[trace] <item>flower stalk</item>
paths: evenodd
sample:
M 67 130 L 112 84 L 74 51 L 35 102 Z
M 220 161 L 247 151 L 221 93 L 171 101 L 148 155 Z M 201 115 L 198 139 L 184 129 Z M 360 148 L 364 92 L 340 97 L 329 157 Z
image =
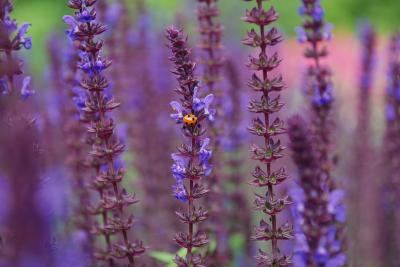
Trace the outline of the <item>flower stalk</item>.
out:
M 397 230 L 400 217 L 398 214 L 400 199 L 399 195 L 400 189 L 399 175 L 400 171 L 400 160 L 398 152 L 400 145 L 400 140 L 399 136 L 400 130 L 400 98 L 399 100 L 400 91 L 400 33 L 397 33 L 392 36 L 390 41 L 389 60 L 388 83 L 386 91 L 386 130 L 384 140 L 384 150 L 382 151 L 384 160 L 385 179 L 382 181 L 381 190 L 382 199 L 381 200 L 381 228 L 384 229 L 381 233 L 381 239 L 380 241 L 383 245 L 381 249 L 381 260 L 384 266 L 396 266 L 400 259 L 398 252 L 400 245 L 400 237 Z
M 128 235 L 133 225 L 133 215 L 127 214 L 126 209 L 137 202 L 135 195 L 127 193 L 121 184 L 125 174 L 125 169 L 119 165 L 119 157 L 124 150 L 124 145 L 120 142 L 115 133 L 116 124 L 110 116 L 111 112 L 121 106 L 110 96 L 109 87 L 109 82 L 102 72 L 112 65 L 102 54 L 103 42 L 98 39 L 99 35 L 106 31 L 106 26 L 96 20 L 95 0 L 70 0 L 68 6 L 75 10 L 75 16 L 64 16 L 64 21 L 72 27 L 66 31 L 71 40 L 80 42 L 79 50 L 80 60 L 77 66 L 82 71 L 83 75 L 80 85 L 86 92 L 85 106 L 82 110 L 89 120 L 88 133 L 93 137 L 92 150 L 88 153 L 96 163 L 95 168 L 97 175 L 93 183 L 94 187 L 100 192 L 101 203 L 96 207 L 95 212 L 103 217 L 103 226 L 95 225 L 93 233 L 105 236 L 107 245 L 106 249 L 96 254 L 97 259 L 107 262 L 111 266 L 115 266 L 119 260 L 123 260 L 127 266 L 134 266 L 136 257 L 144 253 L 145 249 L 141 241 L 131 241 Z M 118 236 L 118 240 L 112 239 L 112 234 Z
M 295 201 L 292 209 L 295 222 L 295 244 L 293 260 L 295 266 L 308 266 L 312 267 L 323 266 L 343 266 L 346 262 L 346 256 L 343 251 L 341 242 L 337 240 L 337 235 L 340 230 L 337 226 L 344 223 L 346 219 L 345 209 L 342 203 L 344 195 L 344 191 L 340 189 L 331 191 L 327 190 L 318 166 L 320 164 L 318 154 L 313 141 L 313 136 L 306 123 L 301 117 L 295 116 L 289 122 L 289 126 L 288 130 L 291 144 L 292 157 L 298 169 L 298 175 L 297 186 L 291 190 L 291 197 Z
M 327 24 L 324 20 L 324 11 L 319 0 L 303 0 L 299 12 L 305 19 L 302 27 L 297 28 L 299 42 L 309 44 L 305 51 L 304 56 L 312 62 L 309 66 L 307 72 L 307 92 L 312 95 L 311 100 L 312 115 L 313 117 L 312 122 L 313 131 L 315 134 L 316 149 L 320 163 L 321 173 L 324 177 L 323 179 L 329 183 L 334 182 L 331 178 L 331 172 L 332 166 L 329 151 L 331 144 L 331 139 L 330 135 L 331 125 L 330 117 L 333 101 L 333 84 L 331 80 L 331 72 L 327 66 L 322 65 L 321 61 L 328 56 L 328 51 L 323 41 L 329 41 L 331 37 L 332 24 Z M 329 187 L 335 187 L 330 183 Z
M 208 148 L 211 139 L 205 137 L 206 131 L 204 120 L 213 118 L 214 110 L 210 107 L 213 97 L 212 93 L 203 98 L 199 97 L 199 80 L 193 75 L 197 64 L 191 60 L 191 52 L 186 43 L 186 39 L 181 30 L 171 27 L 166 30 L 166 36 L 169 41 L 169 46 L 172 52 L 171 60 L 175 66 L 173 73 L 175 74 L 179 85 L 174 91 L 180 95 L 180 102 L 174 101 L 170 103 L 175 112 L 171 116 L 180 127 L 182 133 L 187 141 L 178 147 L 178 152 L 171 154 L 174 163 L 171 169 L 176 182 L 174 188 L 174 194 L 177 199 L 187 204 L 187 211 L 178 211 L 176 212 L 181 222 L 187 225 L 187 233 L 176 233 L 175 240 L 179 246 L 186 249 L 186 259 L 176 255 L 175 262 L 179 267 L 188 267 L 193 266 L 200 267 L 205 266 L 203 256 L 199 254 L 194 253 L 193 249 L 205 246 L 208 242 L 208 238 L 205 232 L 199 229 L 198 224 L 208 219 L 208 211 L 196 205 L 195 200 L 199 200 L 205 197 L 209 191 L 202 182 L 205 176 L 211 175 L 211 167 L 209 163 L 212 153 Z
M 255 208 L 268 216 L 269 222 L 262 220 L 253 237 L 254 240 L 270 242 L 271 246 L 271 253 L 269 254 L 261 250 L 256 258 L 259 266 L 288 266 L 291 262 L 291 257 L 281 253 L 278 241 L 293 239 L 293 228 L 288 222 L 279 226 L 278 216 L 291 202 L 287 196 L 281 198 L 276 195 L 276 187 L 287 179 L 288 175 L 283 167 L 276 169 L 276 162 L 283 157 L 282 153 L 285 148 L 281 143 L 278 136 L 286 133 L 283 121 L 275 115 L 285 106 L 280 100 L 280 93 L 284 88 L 283 80 L 281 75 L 274 76 L 270 73 L 277 68 L 281 61 L 277 53 L 269 55 L 267 49 L 280 43 L 283 39 L 275 27 L 266 28 L 278 19 L 278 15 L 274 8 L 264 9 L 263 0 L 255 0 L 257 6 L 247 11 L 243 20 L 258 27 L 258 31 L 253 28 L 248 32 L 243 44 L 260 49 L 258 56 L 249 58 L 248 68 L 254 72 L 249 82 L 249 88 L 262 94 L 259 100 L 251 100 L 248 107 L 250 112 L 262 116 L 254 118 L 249 129 L 251 133 L 264 139 L 264 148 L 253 144 L 251 148 L 252 158 L 260 163 L 263 167 L 257 166 L 252 174 L 254 178 L 252 186 L 267 188 L 265 195 L 256 195 Z
M 323 42 L 330 40 L 332 26 L 324 21 L 324 11 L 319 0 L 303 0 L 299 12 L 304 18 L 303 26 L 297 29 L 299 35 L 298 38 L 301 43 L 308 43 L 304 56 L 312 62 L 307 69 L 307 92 L 311 95 L 312 125 L 310 134 L 313 140 L 311 144 L 307 136 L 309 133 L 299 126 L 304 122 L 295 119 L 292 123 L 291 133 L 293 158 L 297 165 L 300 176 L 300 189 L 291 194 L 298 208 L 310 204 L 316 196 L 323 196 L 323 201 L 318 201 L 318 212 L 310 208 L 305 211 L 295 210 L 294 214 L 296 218 L 296 247 L 294 262 L 295 266 L 326 266 L 346 266 L 347 260 L 344 244 L 343 227 L 346 219 L 345 208 L 342 203 L 344 196 L 344 190 L 338 188 L 332 176 L 331 129 L 331 121 L 330 117 L 333 103 L 333 84 L 331 78 L 331 72 L 327 66 L 322 65 L 321 60 L 328 56 L 328 51 Z M 311 231 L 314 225 L 316 232 Z
M 356 266 L 373 266 L 377 265 L 378 251 L 374 248 L 378 238 L 377 224 L 379 219 L 377 215 L 378 193 L 377 189 L 379 188 L 373 173 L 377 168 L 370 163 L 378 161 L 373 152 L 371 124 L 370 126 L 371 112 L 370 104 L 371 98 L 371 90 L 375 88 L 373 86 L 376 55 L 377 36 L 374 28 L 368 22 L 361 25 L 359 34 L 361 49 L 360 76 L 359 80 L 358 103 L 358 123 L 355 132 L 356 140 L 354 143 L 354 157 L 349 169 L 349 173 L 353 178 L 350 186 L 349 203 L 351 203 L 351 217 L 349 222 L 352 222 L 351 231 L 354 235 L 359 245 L 353 247 L 353 264 Z M 368 252 L 369 258 L 363 257 Z M 364 212 L 368 208 L 371 212 Z
M 214 215 L 210 218 L 209 231 L 215 233 L 217 245 L 216 249 L 209 258 L 209 262 L 217 265 L 223 264 L 229 261 L 229 251 L 227 242 L 228 238 L 226 223 L 223 213 L 223 198 L 224 194 L 223 189 L 223 175 L 220 170 L 222 169 L 221 162 L 222 155 L 220 147 L 221 137 L 224 131 L 223 109 L 222 106 L 224 93 L 220 85 L 221 79 L 221 68 L 224 63 L 224 59 L 222 55 L 222 40 L 223 27 L 217 20 L 220 14 L 218 6 L 218 0 L 197 0 L 198 3 L 197 8 L 198 32 L 200 33 L 200 41 L 198 46 L 202 53 L 199 62 L 203 73 L 202 78 L 206 92 L 214 94 L 214 105 L 216 108 L 216 114 L 212 118 L 209 128 L 210 136 L 212 141 L 213 155 L 211 162 L 214 168 L 209 180 L 209 186 L 211 190 L 208 204 Z

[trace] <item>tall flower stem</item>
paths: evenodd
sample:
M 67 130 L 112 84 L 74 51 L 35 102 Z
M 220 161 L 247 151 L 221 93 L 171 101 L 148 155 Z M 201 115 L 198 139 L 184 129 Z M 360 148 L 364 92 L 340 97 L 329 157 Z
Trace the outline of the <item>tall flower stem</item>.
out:
M 376 203 L 378 205 L 378 185 L 374 178 L 377 174 L 372 173 L 377 169 L 371 162 L 376 162 L 378 158 L 375 152 L 373 154 L 372 135 L 370 122 L 371 116 L 371 110 L 370 106 L 371 94 L 373 87 L 377 40 L 375 32 L 371 24 L 364 23 L 359 31 L 361 50 L 360 75 L 358 97 L 358 108 L 357 112 L 358 120 L 357 127 L 355 131 L 354 154 L 351 164 L 349 167 L 349 172 L 352 177 L 350 187 L 349 202 L 352 206 L 351 219 L 349 220 L 352 234 L 359 245 L 352 247 L 353 263 L 356 266 L 377 266 L 378 251 L 375 248 L 377 241 L 378 230 L 377 226 L 378 220 Z M 363 257 L 367 252 L 369 257 Z M 367 208 L 371 212 L 364 212 Z
M 135 258 L 146 252 L 141 241 L 130 242 L 127 232 L 133 227 L 133 215 L 126 215 L 126 208 L 137 202 L 134 195 L 128 194 L 121 184 L 125 174 L 125 169 L 118 164 L 119 157 L 124 150 L 124 146 L 118 139 L 115 133 L 116 124 L 110 116 L 110 112 L 121 106 L 108 93 L 109 82 L 102 72 L 110 66 L 111 62 L 103 57 L 101 53 L 104 43 L 96 38 L 105 31 L 106 27 L 96 20 L 95 0 L 70 0 L 68 6 L 76 11 L 74 17 L 65 15 L 64 19 L 71 27 L 67 32 L 71 40 L 80 40 L 80 61 L 77 66 L 84 72 L 80 85 L 86 92 L 85 106 L 82 110 L 87 114 L 90 121 L 88 131 L 92 136 L 94 141 L 89 155 L 99 163 L 96 168 L 97 176 L 93 184 L 105 186 L 98 189 L 102 201 L 96 209 L 101 212 L 105 225 L 101 227 L 95 227 L 95 233 L 119 234 L 119 241 L 112 240 L 110 236 L 105 235 L 107 242 L 107 250 L 97 256 L 100 260 L 108 261 L 111 267 L 114 261 L 124 260 L 126 265 L 130 267 L 135 266 Z M 104 213 L 105 209 L 109 213 Z
M 221 54 L 222 46 L 222 37 L 223 27 L 217 20 L 220 14 L 218 6 L 218 0 L 197 0 L 198 4 L 197 12 L 198 24 L 198 30 L 200 34 L 200 41 L 198 46 L 202 53 L 200 59 L 202 70 L 202 80 L 205 84 L 204 88 L 208 93 L 212 93 L 215 96 L 214 103 L 216 110 L 215 118 L 211 122 L 209 128 L 210 136 L 213 141 L 212 145 L 213 149 L 213 157 L 210 162 L 214 167 L 209 181 L 211 192 L 208 204 L 214 215 L 210 217 L 210 231 L 215 233 L 216 237 L 217 247 L 211 256 L 209 262 L 216 265 L 226 263 L 229 259 L 226 224 L 223 213 L 223 177 L 221 171 L 221 161 L 222 157 L 220 147 L 221 139 L 224 129 L 223 110 L 222 106 L 224 93 L 220 85 L 221 79 L 220 70 L 224 63 L 224 59 Z
M 263 0 L 256 0 L 257 6 L 247 12 L 244 21 L 254 24 L 258 26 L 258 32 L 251 28 L 243 42 L 247 46 L 260 48 L 258 57 L 250 56 L 248 67 L 255 72 L 249 82 L 250 89 L 262 93 L 260 100 L 251 100 L 248 107 L 250 112 L 262 115 L 262 120 L 258 117 L 254 119 L 249 129 L 251 133 L 264 139 L 264 147 L 262 148 L 252 144 L 251 150 L 253 159 L 257 160 L 265 166 L 266 172 L 258 165 L 253 173 L 254 179 L 251 183 L 257 187 L 266 187 L 267 191 L 264 196 L 256 195 L 255 205 L 257 210 L 264 212 L 269 217 L 269 223 L 262 220 L 253 237 L 253 239 L 261 241 L 271 241 L 271 251 L 270 255 L 260 250 L 260 254 L 256 257 L 259 261 L 259 266 L 274 266 L 279 265 L 284 266 L 289 265 L 291 261 L 289 256 L 282 255 L 279 247 L 278 240 L 284 240 L 291 239 L 293 230 L 289 223 L 286 223 L 281 226 L 278 225 L 277 216 L 285 207 L 291 203 L 287 197 L 277 198 L 274 188 L 288 178 L 284 168 L 274 169 L 273 163 L 283 157 L 282 152 L 285 148 L 281 144 L 277 136 L 285 133 L 284 122 L 277 117 L 273 120 L 272 115 L 280 111 L 284 105 L 280 100 L 280 94 L 274 96 L 273 93 L 279 93 L 284 87 L 283 81 L 281 75 L 271 78 L 270 72 L 278 67 L 281 61 L 276 53 L 272 55 L 268 55 L 267 48 L 276 45 L 282 41 L 281 36 L 273 26 L 269 31 L 266 27 L 278 19 L 278 15 L 272 6 L 268 11 L 263 8 Z M 261 71 L 261 77 L 256 73 Z
M 179 267 L 196 266 L 204 266 L 202 255 L 194 253 L 193 249 L 205 246 L 208 242 L 207 234 L 200 230 L 194 228 L 201 222 L 205 221 L 208 217 L 208 211 L 200 207 L 196 207 L 195 201 L 204 197 L 209 191 L 202 183 L 203 178 L 211 173 L 211 169 L 209 162 L 212 152 L 207 148 L 211 140 L 204 137 L 206 131 L 204 125 L 204 120 L 213 116 L 214 112 L 210 106 L 213 96 L 208 94 L 205 98 L 199 97 L 199 82 L 194 76 L 196 64 L 190 59 L 191 53 L 186 44 L 186 39 L 181 31 L 171 27 L 166 30 L 166 36 L 169 41 L 169 46 L 172 52 L 171 60 L 174 64 L 175 68 L 173 72 L 176 76 L 179 86 L 174 91 L 180 95 L 180 102 L 174 101 L 170 103 L 171 107 L 177 112 L 171 116 L 180 127 L 183 135 L 187 141 L 178 147 L 178 152 L 171 155 L 175 163 L 172 167 L 172 173 L 177 182 L 174 188 L 175 197 L 182 202 L 187 202 L 187 212 L 176 211 L 176 213 L 182 223 L 187 224 L 188 229 L 187 233 L 177 233 L 175 239 L 179 246 L 186 249 L 186 259 L 176 255 L 175 262 Z
M 231 206 L 224 218 L 229 222 L 227 230 L 229 238 L 238 234 L 246 237 L 251 236 L 251 209 L 248 203 L 246 193 L 242 187 L 246 185 L 243 171 L 244 171 L 243 164 L 244 156 L 242 152 L 244 147 L 244 136 L 245 130 L 240 127 L 243 115 L 241 95 L 243 87 L 239 72 L 238 64 L 232 58 L 227 60 L 225 67 L 225 74 L 229 83 L 227 87 L 227 95 L 230 100 L 230 105 L 225 106 L 224 113 L 224 120 L 226 120 L 226 143 L 224 145 L 224 151 L 226 155 L 224 159 L 224 163 L 227 167 L 226 179 L 231 188 L 227 195 L 231 204 Z M 243 263 L 239 266 L 248 266 L 253 244 L 245 237 L 244 250 L 240 254 L 235 256 L 242 258 Z
M 344 266 L 348 263 L 344 245 L 343 227 L 346 220 L 345 208 L 342 203 L 344 196 L 344 190 L 338 188 L 332 176 L 331 130 L 332 126 L 330 115 L 333 103 L 333 85 L 329 68 L 320 62 L 328 55 L 328 51 L 323 42 L 330 40 L 332 26 L 324 21 L 324 11 L 319 0 L 303 0 L 299 12 L 304 18 L 303 26 L 297 29 L 300 42 L 309 44 L 304 54 L 310 62 L 307 72 L 307 91 L 311 96 L 311 135 L 313 139 L 312 145 L 307 145 L 309 137 L 301 137 L 308 134 L 300 126 L 301 122 L 295 120 L 291 125 L 292 133 L 291 137 L 294 155 L 293 157 L 298 167 L 300 175 L 300 187 L 302 194 L 292 194 L 297 206 L 302 203 L 310 205 L 315 196 L 314 192 L 318 189 L 317 195 L 322 197 L 313 211 L 307 214 L 301 210 L 296 220 L 296 246 L 301 246 L 296 251 L 295 265 L 319 266 L 323 265 Z M 310 160 L 304 161 L 298 156 L 302 150 L 305 158 L 310 157 Z M 304 173 L 305 169 L 312 170 L 313 175 Z M 310 225 L 315 226 L 316 233 L 310 231 Z M 311 180 L 315 180 L 316 184 L 312 184 Z
M 295 237 L 296 241 L 294 249 L 295 253 L 293 258 L 294 266 L 344 266 L 346 262 L 347 258 L 343 251 L 342 243 L 337 240 L 337 235 L 340 230 L 340 224 L 345 223 L 345 211 L 342 202 L 344 194 L 343 190 L 338 189 L 333 191 L 328 190 L 318 167 L 319 163 L 319 157 L 313 141 L 313 136 L 307 123 L 297 115 L 289 121 L 289 128 L 288 130 L 291 143 L 292 157 L 298 169 L 298 175 L 297 186 L 291 190 L 291 196 L 294 201 L 293 209 L 292 209 L 295 221 Z
M 397 33 L 392 36 L 390 41 L 389 60 L 388 83 L 386 93 L 386 129 L 383 149 L 383 166 L 385 177 L 381 185 L 381 217 L 382 217 L 380 229 L 383 229 L 380 236 L 381 238 L 380 243 L 383 244 L 381 248 L 381 262 L 383 262 L 383 266 L 394 266 L 398 265 L 400 258 L 398 251 L 400 247 L 400 236 L 397 230 L 400 219 L 399 213 L 400 197 L 400 158 L 398 153 L 400 146 L 400 98 L 399 100 L 400 88 L 400 33 Z
M 303 4 L 299 10 L 300 14 L 307 18 L 304 22 L 302 28 L 298 28 L 299 38 L 299 42 L 307 42 L 309 45 L 304 54 L 312 63 L 307 71 L 308 83 L 308 93 L 313 95 L 311 105 L 313 112 L 313 121 L 312 125 L 316 140 L 316 149 L 321 165 L 321 173 L 330 188 L 334 188 L 334 183 L 331 177 L 331 172 L 332 166 L 329 152 L 331 144 L 330 131 L 331 128 L 330 113 L 333 101 L 332 93 L 333 87 L 331 79 L 331 74 L 329 68 L 321 64 L 321 60 L 329 54 L 323 42 L 331 39 L 331 25 L 324 22 L 324 11 L 320 4 L 320 0 L 302 0 Z

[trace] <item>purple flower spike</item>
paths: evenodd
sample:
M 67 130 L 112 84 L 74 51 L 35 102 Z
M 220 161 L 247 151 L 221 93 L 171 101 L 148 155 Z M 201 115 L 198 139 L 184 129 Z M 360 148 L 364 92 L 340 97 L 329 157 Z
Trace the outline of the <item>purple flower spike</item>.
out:
M 169 103 L 177 113 L 170 116 L 178 122 L 182 122 L 179 126 L 184 138 L 184 143 L 178 148 L 179 152 L 170 155 L 175 162 L 171 169 L 173 176 L 176 180 L 176 184 L 173 188 L 173 192 L 176 198 L 183 202 L 187 202 L 187 212 L 176 212 L 182 222 L 187 224 L 187 233 L 180 232 L 175 235 L 175 240 L 179 246 L 186 250 L 186 258 L 176 255 L 175 262 L 178 266 L 203 266 L 203 259 L 201 254 L 196 254 L 192 251 L 192 247 L 204 247 L 208 242 L 207 235 L 199 229 L 192 231 L 198 223 L 207 219 L 208 215 L 208 211 L 196 207 L 195 201 L 206 196 L 209 191 L 202 183 L 202 179 L 210 173 L 210 168 L 207 163 L 211 156 L 211 152 L 207 147 L 211 140 L 204 136 L 205 118 L 204 114 L 210 109 L 211 99 L 206 97 L 204 99 L 199 96 L 199 82 L 194 75 L 196 65 L 190 58 L 190 50 L 186 44 L 187 39 L 180 30 L 170 26 L 166 31 L 166 36 L 169 41 L 169 46 L 172 52 L 171 60 L 175 66 L 173 73 L 176 75 L 179 86 L 175 91 L 179 94 L 180 103 L 175 101 Z
M 287 266 L 291 264 L 292 260 L 290 255 L 285 255 L 280 248 L 282 241 L 293 239 L 293 227 L 289 222 L 281 224 L 277 223 L 282 213 L 291 203 L 286 196 L 277 195 L 278 186 L 289 177 L 283 167 L 277 167 L 279 161 L 283 156 L 284 147 L 281 143 L 280 136 L 286 132 L 284 123 L 277 114 L 285 104 L 280 101 L 280 92 L 285 88 L 281 75 L 274 74 L 281 60 L 277 53 L 272 53 L 271 48 L 282 41 L 282 37 L 278 31 L 272 24 L 278 20 L 278 14 L 273 6 L 268 9 L 264 9 L 264 0 L 255 0 L 257 6 L 247 11 L 243 20 L 255 26 L 248 33 L 243 43 L 253 48 L 257 48 L 257 52 L 249 57 L 248 68 L 254 72 L 248 83 L 250 88 L 259 94 L 257 99 L 252 99 L 247 108 L 254 116 L 252 122 L 248 128 L 250 133 L 262 139 L 262 148 L 254 144 L 250 147 L 252 159 L 258 163 L 252 174 L 253 178 L 251 184 L 265 190 L 262 196 L 256 194 L 254 203 L 256 210 L 263 212 L 264 217 L 256 228 L 252 240 L 267 242 L 271 248 L 269 254 L 260 249 L 256 259 L 259 266 Z
M 136 258 L 145 253 L 146 249 L 140 240 L 132 241 L 129 233 L 133 226 L 132 215 L 128 214 L 127 208 L 137 202 L 134 194 L 129 194 L 123 186 L 122 182 L 126 172 L 120 163 L 119 157 L 123 153 L 125 146 L 117 136 L 116 132 L 117 126 L 111 116 L 112 111 L 121 105 L 111 96 L 110 84 L 103 72 L 111 65 L 111 61 L 102 56 L 103 42 L 99 40 L 100 35 L 106 30 L 106 26 L 96 20 L 95 0 L 70 0 L 68 6 L 75 10 L 75 17 L 65 16 L 63 18 L 70 28 L 67 33 L 72 41 L 79 40 L 81 45 L 76 46 L 79 59 L 75 67 L 81 70 L 81 79 L 78 83 L 85 92 L 84 96 L 86 97 L 82 111 L 82 121 L 88 122 L 87 128 L 90 138 L 86 141 L 92 146 L 88 154 L 95 178 L 91 182 L 92 187 L 99 195 L 100 200 L 96 207 L 92 208 L 88 213 L 96 223 L 91 226 L 92 239 L 101 236 L 105 239 L 104 247 L 96 247 L 96 259 L 105 263 L 109 266 L 115 266 L 117 262 L 129 266 L 133 266 Z M 78 95 L 78 104 L 82 106 L 83 102 L 79 99 L 82 95 Z M 102 218 L 101 223 L 97 223 L 97 215 Z M 105 265 L 97 261 L 95 265 Z M 112 238 L 115 234 L 119 237 Z
M 225 194 L 222 182 L 222 168 L 216 168 L 212 171 L 211 165 L 218 166 L 222 166 L 222 156 L 219 147 L 223 144 L 220 141 L 225 128 L 224 112 L 223 105 L 226 96 L 222 82 L 224 78 L 220 72 L 225 63 L 225 59 L 223 53 L 223 46 L 222 42 L 224 27 L 219 21 L 220 12 L 218 0 L 196 0 L 197 4 L 196 14 L 197 16 L 197 27 L 199 35 L 199 41 L 198 45 L 199 51 L 201 78 L 204 89 L 208 95 L 201 101 L 204 106 L 204 114 L 210 122 L 209 125 L 209 134 L 212 141 L 210 146 L 214 149 L 215 153 L 209 163 L 203 164 L 203 166 L 206 176 L 210 175 L 209 186 L 219 192 L 218 194 L 212 194 L 209 200 L 208 206 L 218 211 L 224 210 Z M 216 212 L 212 217 L 209 228 L 216 236 L 216 242 L 221 245 L 208 257 L 208 264 L 211 266 L 223 266 L 228 264 L 232 259 L 232 255 L 226 245 L 227 235 L 229 225 L 221 212 Z M 208 108 L 212 101 L 214 108 Z
M 385 99 L 386 113 L 386 123 L 384 141 L 382 146 L 383 158 L 380 170 L 384 174 L 383 179 L 379 179 L 379 213 L 376 215 L 379 219 L 379 240 L 381 243 L 379 263 L 383 266 L 397 266 L 399 262 L 400 238 L 398 229 L 400 220 L 399 214 L 400 204 L 400 184 L 398 179 L 400 171 L 400 156 L 399 151 L 400 137 L 399 133 L 400 119 L 400 100 L 398 97 L 400 81 L 400 33 L 398 32 L 391 36 L 388 54 L 388 72 L 387 87 Z
M 302 6 L 306 11 L 303 16 L 304 16 L 303 28 L 307 35 L 307 47 L 304 55 L 310 62 L 306 75 L 306 91 L 311 97 L 311 105 L 313 113 L 313 123 L 317 133 L 316 138 L 317 145 L 321 159 L 321 166 L 331 166 L 330 158 L 324 156 L 329 154 L 328 150 L 330 147 L 330 122 L 329 118 L 334 99 L 333 98 L 333 85 L 331 77 L 331 72 L 329 68 L 321 63 L 322 59 L 328 55 L 326 46 L 324 48 L 324 41 L 330 38 L 330 30 L 331 26 L 324 21 L 323 16 L 324 12 L 321 9 L 321 3 L 317 0 L 302 0 Z M 331 182 L 329 168 L 325 168 L 321 170 L 327 181 Z M 319 51 L 327 51 L 322 53 Z
M 306 131 L 306 123 L 300 118 L 295 118 L 291 121 L 289 132 L 293 154 L 293 159 L 298 167 L 299 177 L 299 184 L 305 195 L 305 199 L 295 206 L 304 205 L 304 212 L 294 211 L 298 215 L 296 221 L 296 243 L 305 241 L 298 238 L 305 235 L 308 243 L 309 251 L 300 253 L 296 258 L 298 262 L 303 259 L 303 263 L 295 262 L 300 266 L 328 265 L 338 262 L 335 257 L 339 253 L 344 253 L 342 243 L 343 238 L 342 233 L 343 224 L 346 219 L 345 208 L 342 203 L 343 190 L 338 189 L 336 184 L 332 177 L 333 162 L 331 158 L 331 141 L 330 132 L 331 126 L 330 113 L 334 102 L 333 93 L 333 86 L 330 69 L 320 62 L 328 55 L 328 51 L 323 42 L 331 39 L 332 25 L 324 22 L 324 11 L 319 0 L 302 0 L 302 7 L 304 20 L 302 28 L 307 36 L 305 56 L 310 62 L 307 72 L 306 81 L 306 92 L 311 96 L 312 120 L 312 131 Z M 334 234 L 324 234 L 331 228 Z M 315 197 L 319 201 L 311 201 Z
M 298 168 L 298 178 L 297 185 L 290 190 L 292 199 L 294 203 L 292 210 L 293 217 L 295 218 L 295 254 L 293 259 L 296 266 L 315 266 L 319 265 L 328 266 L 336 266 L 340 267 L 345 266 L 347 259 L 344 253 L 341 235 L 342 226 L 346 220 L 346 210 L 343 203 L 344 197 L 344 190 L 340 189 L 331 190 L 325 178 L 318 169 L 321 164 L 315 144 L 312 140 L 312 134 L 306 122 L 299 117 L 294 117 L 289 122 L 289 136 L 291 141 L 292 157 Z

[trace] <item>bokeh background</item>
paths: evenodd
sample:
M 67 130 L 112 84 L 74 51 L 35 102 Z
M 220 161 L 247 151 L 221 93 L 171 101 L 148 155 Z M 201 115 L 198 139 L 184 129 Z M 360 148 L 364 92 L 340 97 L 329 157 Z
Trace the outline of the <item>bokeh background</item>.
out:
M 341 33 L 354 34 L 360 21 L 367 19 L 376 26 L 378 31 L 383 34 L 387 34 L 397 29 L 400 22 L 400 18 L 397 13 L 400 8 L 400 2 L 396 0 L 336 0 L 334 1 L 323 1 L 323 5 L 327 10 L 326 15 L 327 21 L 334 24 L 336 33 Z M 15 7 L 14 16 L 19 22 L 28 21 L 35 25 L 29 30 L 35 40 L 35 44 L 32 51 L 29 55 L 33 59 L 32 66 L 36 74 L 40 74 L 47 59 L 45 51 L 45 44 L 47 36 L 54 30 L 61 30 L 66 27 L 61 19 L 68 11 L 64 0 L 14 0 Z M 176 14 L 181 14 L 187 17 L 192 26 L 195 22 L 193 19 L 193 7 L 195 1 L 185 0 L 144 0 L 151 11 L 154 24 L 160 29 L 174 22 Z M 220 4 L 222 12 L 222 19 L 227 30 L 226 37 L 231 41 L 238 40 L 247 26 L 238 19 L 243 15 L 243 10 L 248 6 L 245 2 L 238 0 L 221 0 Z M 300 1 L 292 0 L 286 1 L 275 1 L 274 4 L 281 15 L 281 19 L 278 23 L 286 35 L 293 37 L 295 34 L 295 27 L 299 24 L 300 20 L 297 11 Z

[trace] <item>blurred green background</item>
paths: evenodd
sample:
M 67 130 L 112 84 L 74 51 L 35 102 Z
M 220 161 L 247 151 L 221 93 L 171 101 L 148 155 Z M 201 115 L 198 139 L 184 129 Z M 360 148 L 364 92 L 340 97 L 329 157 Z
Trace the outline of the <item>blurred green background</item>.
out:
M 400 22 L 399 9 L 400 11 L 400 0 L 322 0 L 323 4 L 326 9 L 327 20 L 335 25 L 335 31 L 355 32 L 358 21 L 368 19 L 377 27 L 378 31 L 384 34 L 396 30 Z M 45 44 L 47 38 L 50 33 L 56 30 L 62 32 L 65 27 L 61 19 L 63 15 L 72 13 L 66 6 L 67 0 L 14 0 L 15 10 L 13 16 L 17 19 L 19 23 L 28 22 L 34 24 L 29 33 L 34 37 L 34 45 L 32 51 L 27 53 L 34 74 L 40 75 L 46 62 Z M 162 28 L 174 22 L 175 15 L 178 13 L 186 17 L 189 23 L 193 23 L 193 10 L 196 0 L 143 0 L 147 4 L 153 16 L 153 23 L 157 28 Z M 251 3 L 240 0 L 220 0 L 223 21 L 225 25 L 227 38 L 230 42 L 239 41 L 243 30 L 246 25 L 239 20 L 245 9 L 251 7 Z M 280 27 L 288 36 L 293 36 L 295 27 L 299 24 L 300 19 L 297 13 L 298 6 L 300 5 L 300 0 L 272 0 L 273 3 L 281 15 Z M 127 0 L 131 4 L 138 0 Z

